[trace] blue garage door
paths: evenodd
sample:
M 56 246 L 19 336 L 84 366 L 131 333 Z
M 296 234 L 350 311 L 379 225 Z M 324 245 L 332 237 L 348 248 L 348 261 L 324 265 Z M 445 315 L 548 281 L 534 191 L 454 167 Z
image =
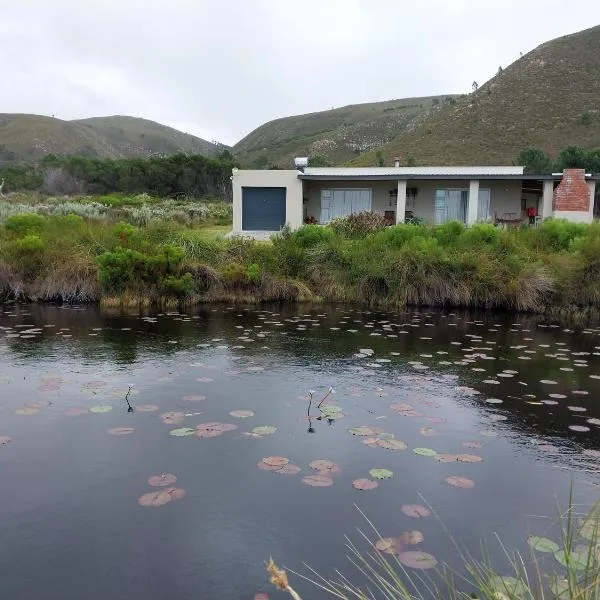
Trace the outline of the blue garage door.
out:
M 242 187 L 242 229 L 248 231 L 278 231 L 284 226 L 286 219 L 286 188 L 272 187 Z

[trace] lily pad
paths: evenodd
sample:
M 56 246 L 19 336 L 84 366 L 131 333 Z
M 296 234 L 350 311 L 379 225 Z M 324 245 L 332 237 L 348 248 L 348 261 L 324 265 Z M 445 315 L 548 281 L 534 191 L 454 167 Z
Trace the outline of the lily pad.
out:
M 308 475 L 301 480 L 307 485 L 314 487 L 327 487 L 333 485 L 333 479 L 325 475 Z
M 428 457 L 433 457 L 437 456 L 437 452 L 435 450 L 428 448 L 424 448 L 418 447 L 420 448 L 414 448 L 413 451 L 415 454 Z
M 412 531 L 403 532 L 398 538 L 403 545 L 415 545 L 423 542 L 424 538 L 423 532 L 418 531 L 414 530 Z
M 459 476 L 450 476 L 446 478 L 446 482 L 452 486 L 460 488 L 469 489 L 474 487 L 474 482 L 467 478 Z
M 352 485 L 356 489 L 366 491 L 374 489 L 378 487 L 378 483 L 372 480 L 364 478 L 360 478 L 353 481 Z
M 260 436 L 268 435 L 273 434 L 277 431 L 277 428 L 273 426 L 268 426 L 264 425 L 266 426 L 261 426 L 255 427 L 251 432 Z
M 527 541 L 530 547 L 540 552 L 550 553 L 554 553 L 559 550 L 559 546 L 553 541 L 547 538 L 538 536 L 532 536 L 527 537 Z
M 366 437 L 375 435 L 377 433 L 373 429 L 365 426 L 361 426 L 361 427 L 352 428 L 348 429 L 348 432 L 356 436 L 362 436 Z
M 258 469 L 268 471 L 276 471 L 282 468 L 282 467 L 278 465 L 272 466 L 265 463 L 261 460 L 256 465 Z
M 143 404 L 141 405 L 137 405 L 134 409 L 138 412 L 152 412 L 157 411 L 159 410 L 159 406 L 154 404 Z
M 174 425 L 179 424 L 183 422 L 185 418 L 185 413 L 178 411 L 170 411 L 160 415 L 159 417 L 164 424 L 170 425 Z
M 248 418 L 254 416 L 255 412 L 248 410 L 235 410 L 228 413 L 232 416 L 236 418 Z
M 400 510 L 406 515 L 410 517 L 417 518 L 427 517 L 431 515 L 431 511 L 427 508 L 421 505 L 415 504 L 411 505 L 403 505 Z
M 117 427 L 107 430 L 109 434 L 117 436 L 120 436 L 132 434 L 135 430 L 133 427 Z
M 167 473 L 163 473 L 160 475 L 151 476 L 148 480 L 148 485 L 155 487 L 162 487 L 171 486 L 177 481 L 177 477 L 173 474 Z
M 161 490 L 159 491 L 151 492 L 143 495 L 138 499 L 138 503 L 142 506 L 149 507 L 158 507 L 163 506 L 170 502 L 172 498 L 170 494 L 165 490 Z
M 376 443 L 380 447 L 391 450 L 398 450 L 398 451 L 407 449 L 407 444 L 400 440 L 394 439 L 378 439 Z
M 530 592 L 524 581 L 510 576 L 492 576 L 488 582 L 488 586 L 504 598 L 510 598 L 516 600 L 523 600 L 530 596 Z M 499 597 L 498 600 L 502 600 Z
M 274 471 L 274 472 L 278 474 L 289 475 L 293 475 L 297 474 L 301 471 L 301 467 L 298 466 L 293 464 L 289 463 Z
M 391 479 L 393 476 L 393 472 L 387 469 L 383 468 L 374 468 L 370 469 L 369 473 L 373 478 L 382 480 L 387 479 Z
M 165 490 L 169 495 L 172 501 L 173 500 L 179 500 L 185 497 L 186 493 L 186 490 L 179 488 L 170 487 L 169 489 Z
M 183 401 L 188 402 L 198 402 L 202 401 L 206 399 L 206 396 L 200 395 L 184 395 L 182 398 Z
M 8 445 L 11 441 L 11 437 L 7 436 L 0 436 L 0 446 L 4 445 Z
M 578 425 L 570 425 L 568 428 L 573 431 L 578 432 L 589 432 L 590 428 L 586 426 Z
M 458 455 L 453 454 L 449 453 L 438 453 L 435 457 L 436 460 L 440 462 L 445 463 L 456 462 L 458 459 Z
M 483 458 L 479 456 L 474 454 L 457 454 L 457 459 L 459 462 L 463 462 L 474 463 L 482 462 Z
M 469 441 L 461 443 L 463 446 L 469 448 L 479 448 L 483 447 L 483 444 L 481 442 L 473 441 Z
M 279 456 L 270 456 L 262 459 L 262 463 L 263 462 L 269 466 L 282 467 L 290 462 L 288 458 Z
M 176 437 L 181 437 L 190 436 L 196 434 L 197 430 L 193 428 L 187 427 L 182 427 L 184 428 L 179 428 L 173 429 L 169 431 L 169 435 Z
M 378 550 L 385 553 L 392 554 L 397 554 L 396 547 L 396 539 L 391 537 L 385 537 L 387 538 L 382 538 L 377 541 L 374 546 Z
M 568 551 L 565 549 L 558 549 L 554 554 L 554 558 L 562 565 L 570 569 L 574 569 L 580 571 L 585 571 L 588 566 L 588 558 L 591 563 L 592 557 L 588 557 L 588 553 L 583 551 L 579 552 L 574 550 Z
M 40 409 L 30 406 L 25 406 L 16 410 L 15 409 L 14 414 L 25 416 L 30 416 L 38 413 Z
M 85 407 L 71 407 L 66 409 L 63 413 L 66 416 L 79 416 L 85 414 L 89 412 L 87 408 Z
M 403 552 L 398 555 L 398 560 L 404 565 L 410 568 L 422 570 L 423 569 L 428 569 L 433 568 L 437 565 L 437 561 L 434 556 L 428 553 L 420 551 L 406 551 L 408 552 Z
M 109 405 L 96 405 L 94 406 L 93 406 L 89 409 L 91 413 L 100 414 L 111 412 L 113 409 L 113 407 Z
M 435 429 L 430 427 L 425 426 L 420 428 L 420 434 L 426 437 L 431 437 L 437 435 L 437 433 Z

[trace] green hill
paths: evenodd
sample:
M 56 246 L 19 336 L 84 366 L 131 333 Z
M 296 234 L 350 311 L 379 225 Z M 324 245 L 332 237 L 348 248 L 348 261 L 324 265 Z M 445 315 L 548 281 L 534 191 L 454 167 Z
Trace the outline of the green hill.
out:
M 233 148 L 235 155 L 244 165 L 259 168 L 275 165 L 282 167 L 292 166 L 295 156 L 318 156 L 331 164 L 340 164 L 364 152 L 386 144 L 401 132 L 409 131 L 429 117 L 440 111 L 445 104 L 454 101 L 455 96 L 433 96 L 420 98 L 411 98 L 364 104 L 353 105 L 325 111 L 277 119 L 261 126 L 242 139 Z
M 578 33 L 561 37 L 543 44 L 506 68 L 477 90 L 435 114 L 409 132 L 402 132 L 380 149 L 388 165 L 394 156 L 415 158 L 417 164 L 510 164 L 522 148 L 528 145 L 539 146 L 554 157 L 562 147 L 577 145 L 589 148 L 600 148 L 600 25 Z M 378 157 L 373 150 L 351 161 L 353 165 L 375 165 Z
M 45 116 L 21 114 L 0 114 L 0 162 L 31 162 L 51 153 L 62 155 L 82 155 L 92 157 L 109 157 L 113 158 L 139 156 L 147 156 L 151 154 L 168 155 L 178 153 L 213 155 L 227 148 L 148 120 L 124 116 L 101 117 L 76 121 L 67 121 Z

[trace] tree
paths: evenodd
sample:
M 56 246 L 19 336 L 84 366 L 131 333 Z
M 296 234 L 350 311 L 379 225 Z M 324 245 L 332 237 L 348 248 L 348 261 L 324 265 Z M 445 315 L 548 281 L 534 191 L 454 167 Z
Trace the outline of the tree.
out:
M 309 166 L 312 167 L 330 167 L 331 165 L 327 158 L 321 155 L 314 155 L 309 158 Z
M 551 159 L 541 148 L 530 146 L 528 146 L 520 152 L 516 159 L 516 164 L 524 166 L 524 172 L 527 174 L 544 174 L 552 172 L 552 163 Z
M 561 150 L 556 161 L 555 166 L 556 171 L 561 171 L 567 168 L 576 168 L 587 169 L 588 153 L 584 148 L 577 146 L 569 146 Z
M 384 166 L 385 162 L 383 154 L 381 150 L 377 150 L 376 155 L 377 166 L 382 167 Z

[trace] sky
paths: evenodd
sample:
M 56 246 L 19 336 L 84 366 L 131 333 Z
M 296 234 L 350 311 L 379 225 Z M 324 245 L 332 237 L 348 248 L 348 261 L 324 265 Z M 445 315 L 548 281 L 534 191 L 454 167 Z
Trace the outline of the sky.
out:
M 232 145 L 260 125 L 273 119 L 357 103 L 408 97 L 470 92 L 474 80 L 480 84 L 544 41 L 596 25 L 597 0 L 557 0 L 243 0 L 0 0 L 0 112 L 41 114 L 70 119 L 119 114 L 151 119 L 209 140 Z

